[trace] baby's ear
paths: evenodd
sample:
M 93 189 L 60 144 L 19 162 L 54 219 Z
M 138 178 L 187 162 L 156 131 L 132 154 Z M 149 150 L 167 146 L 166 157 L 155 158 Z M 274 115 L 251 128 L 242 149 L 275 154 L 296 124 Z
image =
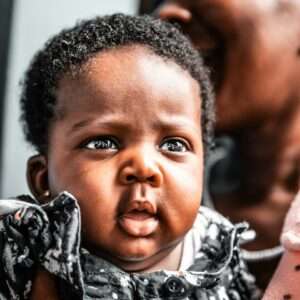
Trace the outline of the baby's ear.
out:
M 48 164 L 45 156 L 40 154 L 29 158 L 27 164 L 27 182 L 31 192 L 37 200 L 43 203 L 50 201 L 50 193 L 48 181 Z

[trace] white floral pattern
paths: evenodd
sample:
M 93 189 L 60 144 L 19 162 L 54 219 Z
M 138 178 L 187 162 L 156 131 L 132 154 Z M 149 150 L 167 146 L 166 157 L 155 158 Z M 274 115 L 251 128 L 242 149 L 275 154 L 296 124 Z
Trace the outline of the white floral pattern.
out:
M 186 271 L 180 271 L 176 272 L 164 271 L 142 274 L 135 273 L 131 274 L 124 272 L 108 262 L 91 254 L 87 250 L 80 248 L 80 210 L 74 197 L 65 191 L 50 203 L 44 206 L 39 206 L 29 197 L 19 197 L 24 201 L 16 200 L 0 200 L 0 300 L 24 300 L 29 299 L 34 272 L 37 265 L 41 265 L 51 273 L 57 276 L 59 289 L 63 299 L 81 300 L 114 299 L 129 300 L 138 299 L 142 300 L 181 299 L 192 300 L 196 299 L 223 300 L 242 300 L 259 299 L 259 292 L 256 287 L 254 279 L 248 272 L 244 262 L 240 259 L 239 237 L 246 228 L 245 223 L 234 226 L 216 213 L 206 208 L 201 209 L 201 214 L 205 220 L 206 232 L 202 236 L 201 247 L 195 258 L 195 263 Z

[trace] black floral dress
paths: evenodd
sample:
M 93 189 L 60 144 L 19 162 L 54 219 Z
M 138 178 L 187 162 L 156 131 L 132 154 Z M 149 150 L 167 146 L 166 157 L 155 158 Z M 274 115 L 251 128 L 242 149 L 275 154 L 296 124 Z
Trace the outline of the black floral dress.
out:
M 138 273 L 127 273 L 108 262 L 93 255 L 81 247 L 81 237 L 80 210 L 75 198 L 65 191 L 48 204 L 40 206 L 27 196 L 19 197 L 19 200 L 0 200 L 0 300 L 17 300 L 30 299 L 31 288 L 37 267 L 42 267 L 57 277 L 59 293 L 64 300 L 70 299 L 74 300 L 81 299 L 87 300 L 106 299 L 135 300 L 186 299 L 225 300 L 229 299 L 240 300 L 260 299 L 259 292 L 255 286 L 255 282 L 240 257 L 239 242 L 240 235 L 246 228 L 246 224 L 233 225 L 217 214 L 206 208 L 200 208 L 201 219 L 205 220 L 206 231 L 201 235 L 201 246 L 194 259 L 194 263 L 188 270 L 180 271 L 160 271 L 142 274 Z

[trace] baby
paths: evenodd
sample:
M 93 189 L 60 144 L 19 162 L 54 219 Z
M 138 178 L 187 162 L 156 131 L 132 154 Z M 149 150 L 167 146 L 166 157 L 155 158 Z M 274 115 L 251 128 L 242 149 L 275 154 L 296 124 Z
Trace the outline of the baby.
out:
M 36 200 L 24 195 L 17 200 L 1 200 L 0 205 L 0 299 L 31 299 L 39 288 L 49 295 L 54 288 L 61 299 L 257 299 L 257 291 L 252 276 L 248 273 L 239 253 L 239 239 L 246 226 L 242 224 L 235 226 L 214 212 L 200 207 L 202 191 L 204 157 L 210 143 L 213 119 L 213 99 L 208 78 L 201 59 L 188 40 L 172 25 L 147 17 L 135 17 L 120 14 L 84 21 L 52 38 L 35 57 L 25 77 L 21 100 L 22 118 L 26 137 L 39 153 L 29 159 L 27 177 L 29 186 Z M 53 285 L 37 285 L 40 270 L 44 270 Z

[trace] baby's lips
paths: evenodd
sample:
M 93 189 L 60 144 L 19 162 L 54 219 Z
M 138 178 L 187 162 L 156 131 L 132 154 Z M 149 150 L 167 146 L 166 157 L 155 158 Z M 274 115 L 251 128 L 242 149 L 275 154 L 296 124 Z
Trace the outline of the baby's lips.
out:
M 156 229 L 158 225 L 158 221 L 156 217 L 155 216 L 148 213 L 138 212 L 133 213 L 135 212 L 129 213 L 131 212 L 128 213 L 123 215 L 119 220 L 119 224 L 124 231 L 128 234 L 135 237 L 144 237 L 148 236 L 153 233 Z
M 295 251 L 300 251 L 300 193 L 298 193 L 295 199 L 292 203 L 290 208 L 286 216 L 282 233 L 281 238 L 281 242 L 283 246 L 287 249 Z

